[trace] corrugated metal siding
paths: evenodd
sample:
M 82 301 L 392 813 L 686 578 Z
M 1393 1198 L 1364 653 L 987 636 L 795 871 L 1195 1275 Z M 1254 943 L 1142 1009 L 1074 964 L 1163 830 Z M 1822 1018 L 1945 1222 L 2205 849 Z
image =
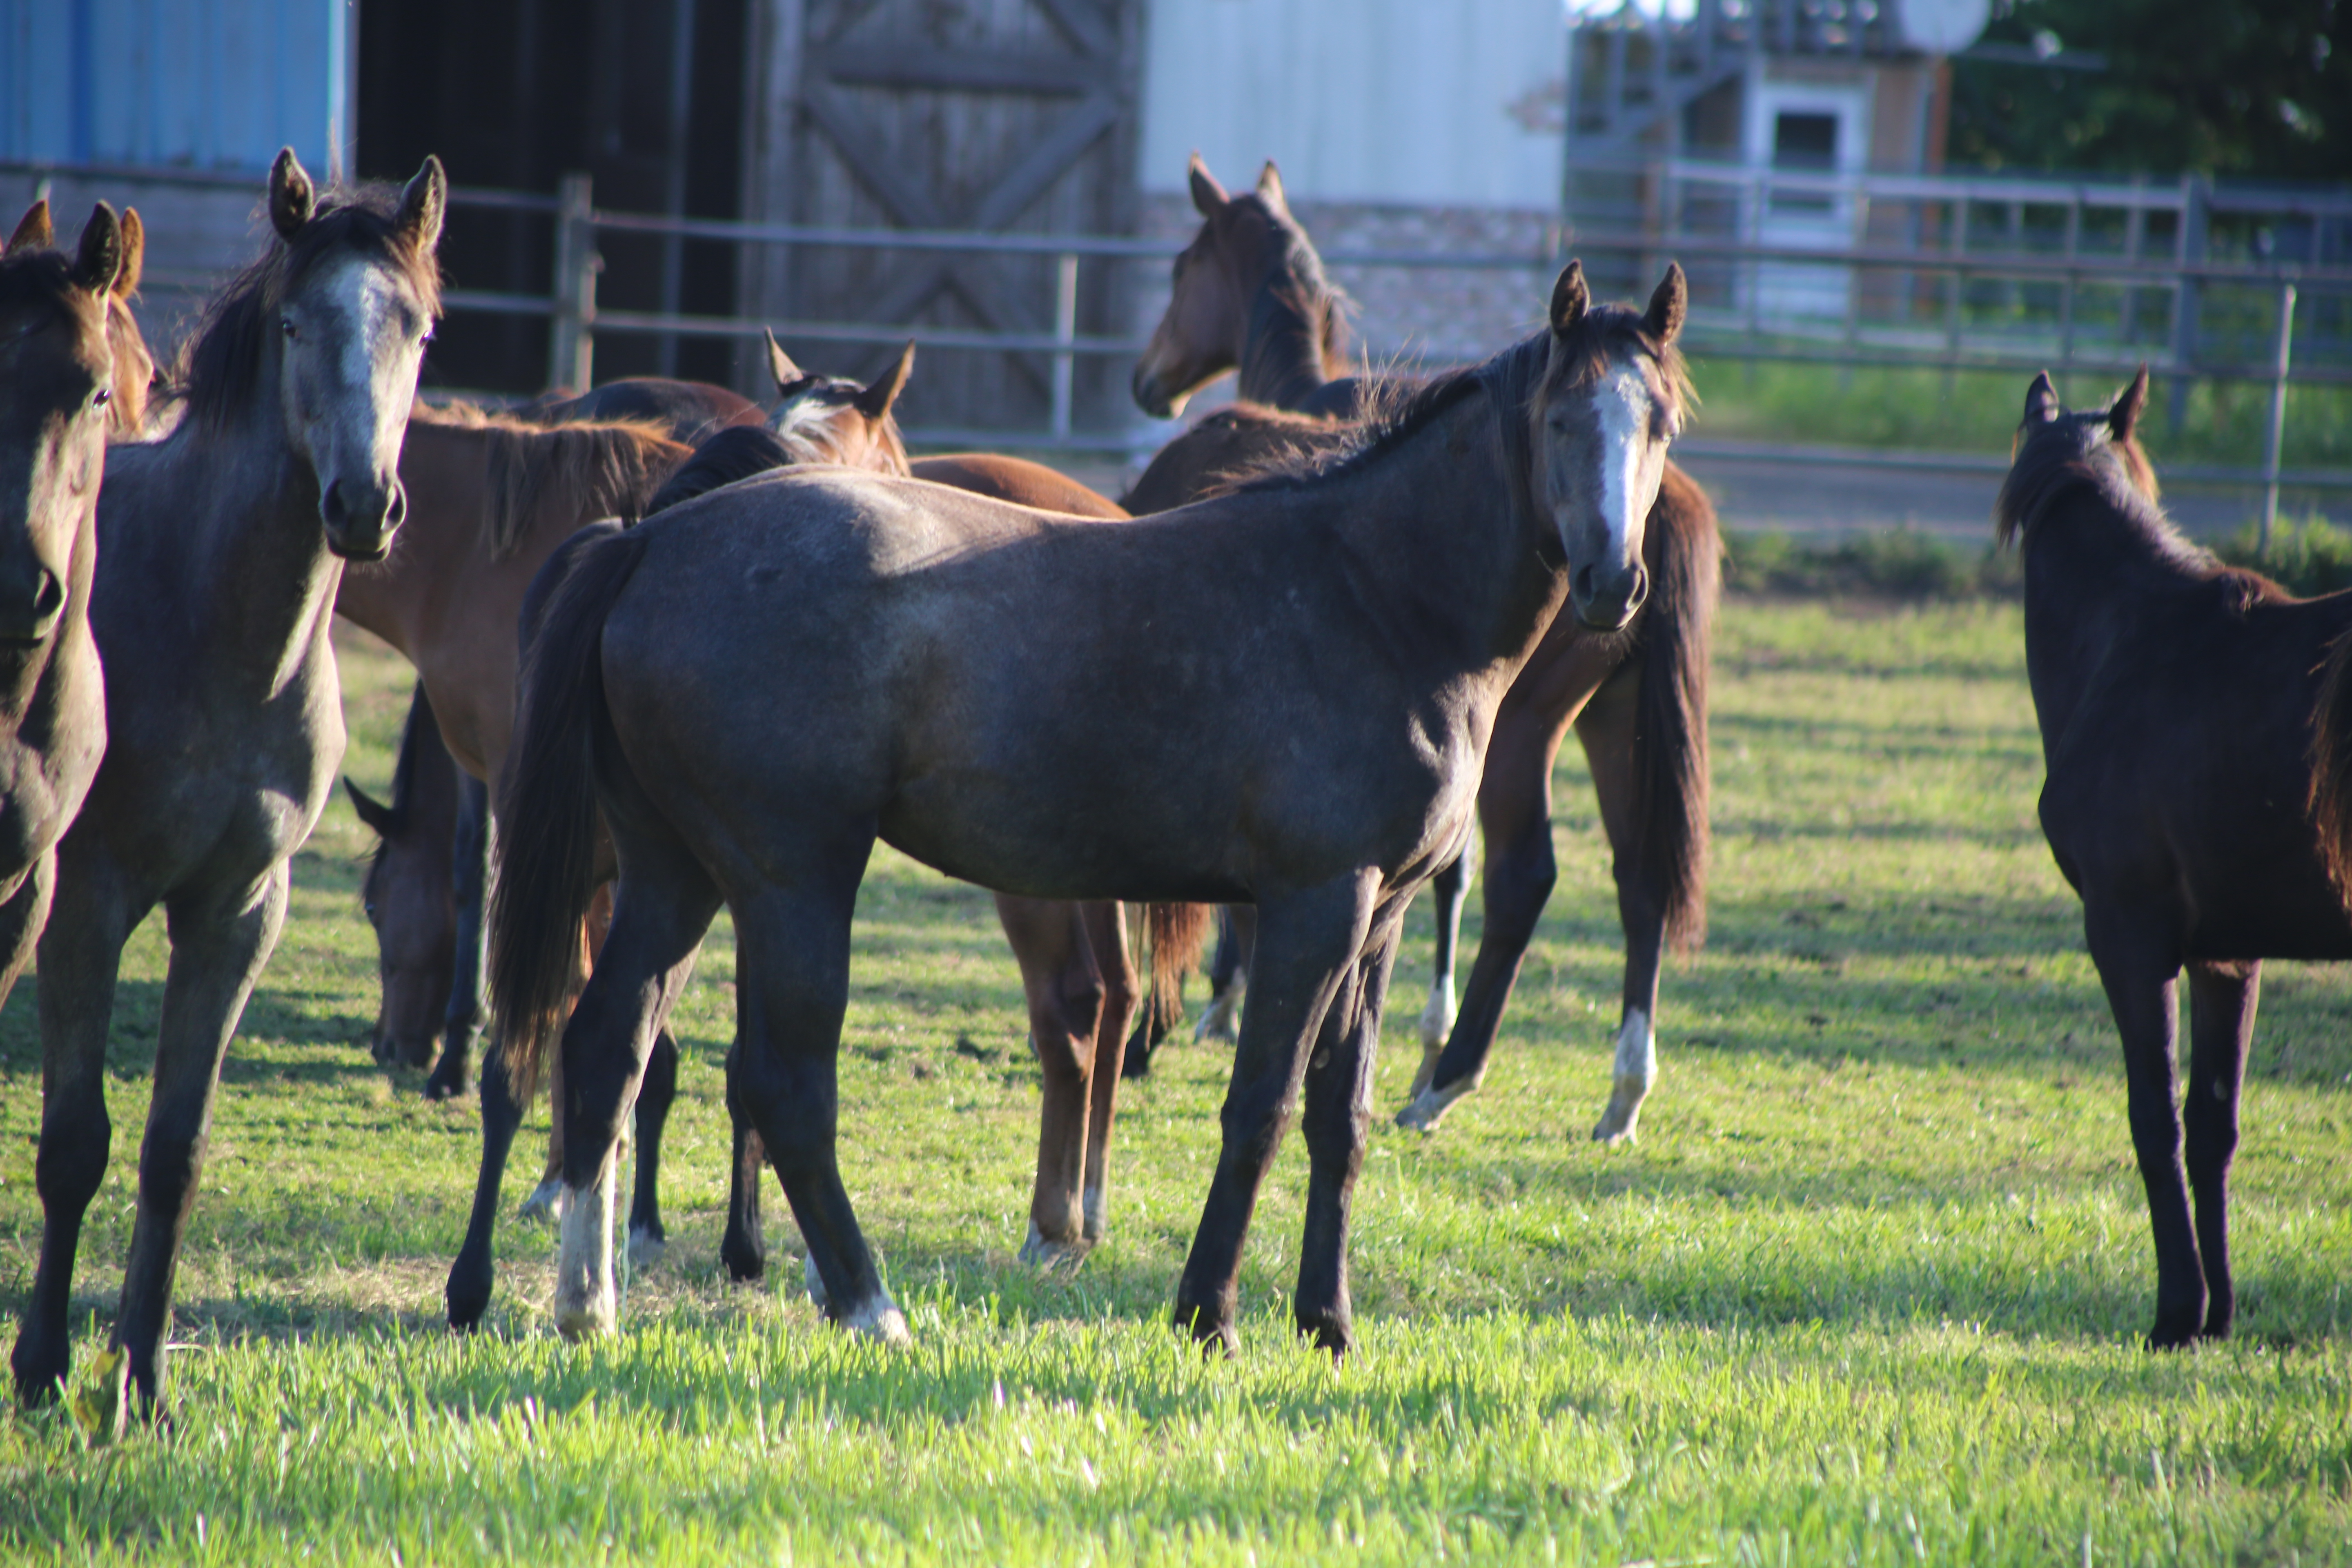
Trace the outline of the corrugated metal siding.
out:
M 0 157 L 65 162 L 264 169 L 281 145 L 292 145 L 316 174 L 340 164 L 335 143 L 349 140 L 352 0 L 0 0 Z

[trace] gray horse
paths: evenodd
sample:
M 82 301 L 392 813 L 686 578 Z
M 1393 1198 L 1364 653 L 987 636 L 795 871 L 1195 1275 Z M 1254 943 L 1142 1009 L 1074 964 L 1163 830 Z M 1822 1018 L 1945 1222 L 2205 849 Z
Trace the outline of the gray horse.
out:
M 836 1321 L 888 1340 L 906 1336 L 852 1212 L 835 1160 L 837 1069 L 855 900 L 876 837 L 950 875 L 1027 897 L 1256 904 L 1257 966 L 1223 1117 L 1225 1144 L 1177 1296 L 1177 1321 L 1205 1342 L 1234 1344 L 1237 1263 L 1258 1190 L 1301 1090 L 1311 1169 L 1295 1318 L 1334 1354 L 1353 1342 L 1344 1244 L 1368 1121 L 1372 1049 L 1406 903 L 1466 834 L 1497 702 L 1564 603 L 1590 625 L 1623 626 L 1643 598 L 1642 535 L 1679 420 L 1679 291 L 1651 312 L 1590 307 L 1574 264 L 1554 289 L 1549 329 L 1478 367 L 1432 381 L 1336 459 L 1162 516 L 1105 529 L 934 486 L 832 470 L 746 479 L 619 534 L 576 537 L 541 572 L 499 820 L 509 824 L 490 921 L 492 996 L 510 1068 L 527 1091 L 549 1040 L 562 1031 L 567 1187 L 555 1309 L 567 1334 L 610 1328 L 613 1150 L 655 1039 L 722 901 L 738 936 L 738 1099 L 758 1125 Z M 620 865 L 614 925 L 567 1025 L 601 810 Z
M 22 1399 L 50 1397 L 68 1371 L 68 1298 L 81 1220 L 109 1159 L 104 1054 L 121 949 L 131 931 L 160 903 L 172 939 L 131 1248 L 113 1335 L 131 1384 L 151 1408 L 160 1391 L 174 1263 L 196 1187 L 221 1060 L 285 919 L 289 858 L 311 830 L 330 792 L 346 743 L 329 626 L 343 559 L 382 558 L 405 510 L 394 470 L 438 294 L 436 252 L 446 195 L 442 166 L 433 158 L 401 191 L 357 191 L 322 205 L 289 148 L 269 174 L 268 210 L 278 240 L 210 305 L 184 360 L 184 415 L 165 440 L 112 450 L 99 505 L 100 556 L 90 616 L 105 668 L 110 747 L 81 816 L 60 846 L 56 900 L 38 948 L 45 1103 L 36 1174 L 46 1219 L 35 1285 L 11 1363 Z

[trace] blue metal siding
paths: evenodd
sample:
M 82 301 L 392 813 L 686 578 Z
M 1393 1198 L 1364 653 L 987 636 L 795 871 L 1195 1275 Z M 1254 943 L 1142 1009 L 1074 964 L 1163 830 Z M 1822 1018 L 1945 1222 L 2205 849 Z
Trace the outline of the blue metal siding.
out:
M 336 163 L 334 141 L 349 142 L 352 0 L 0 0 L 0 158 L 246 169 L 265 168 L 280 146 L 291 144 L 317 174 Z

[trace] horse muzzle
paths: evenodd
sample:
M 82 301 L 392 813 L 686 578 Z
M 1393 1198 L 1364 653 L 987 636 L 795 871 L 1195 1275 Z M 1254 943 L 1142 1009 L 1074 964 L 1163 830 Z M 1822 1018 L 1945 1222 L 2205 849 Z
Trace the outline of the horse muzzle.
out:
M 1169 394 L 1162 387 L 1157 376 L 1142 364 L 1138 364 L 1131 377 L 1131 394 L 1138 407 L 1151 417 L 1165 419 L 1175 417 L 1181 411 L 1185 399 Z
M 1624 628 L 1644 605 L 1651 587 L 1646 570 L 1637 563 L 1628 572 L 1589 564 L 1576 570 L 1570 584 L 1570 605 L 1580 625 L 1595 631 L 1612 632 Z
M 388 554 L 394 536 L 405 517 L 405 490 L 395 479 L 388 487 L 338 479 L 328 486 L 321 497 L 320 514 L 329 547 L 337 556 L 354 561 L 379 561 Z

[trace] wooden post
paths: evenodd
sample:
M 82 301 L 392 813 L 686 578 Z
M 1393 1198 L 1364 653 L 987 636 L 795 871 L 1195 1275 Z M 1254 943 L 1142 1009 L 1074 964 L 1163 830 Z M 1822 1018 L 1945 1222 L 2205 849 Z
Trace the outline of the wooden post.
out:
M 592 183 L 589 174 L 575 172 L 563 174 L 560 182 L 553 298 L 555 307 L 551 331 L 549 386 L 584 392 L 593 384 L 593 331 L 595 315 L 595 276 L 602 263 L 595 251 L 592 216 Z
M 2279 313 L 2271 405 L 2267 427 L 2264 474 L 2264 500 L 2258 550 L 2261 558 L 2268 559 L 2277 513 L 2286 395 L 2291 361 L 2292 332 L 2296 302 L 2296 287 L 2291 280 L 2280 285 Z

